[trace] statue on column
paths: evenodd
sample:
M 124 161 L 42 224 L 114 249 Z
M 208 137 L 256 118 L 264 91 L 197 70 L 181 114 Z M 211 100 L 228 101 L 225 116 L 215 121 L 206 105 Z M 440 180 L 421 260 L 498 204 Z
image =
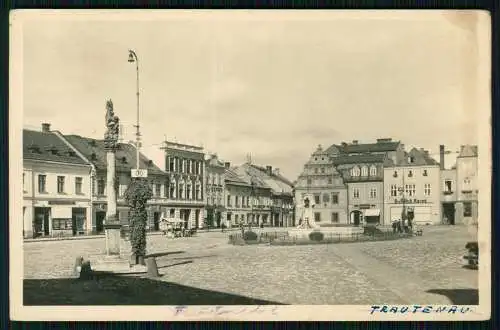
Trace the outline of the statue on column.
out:
M 104 139 L 105 147 L 108 148 L 115 148 L 119 137 L 119 117 L 114 114 L 113 103 L 111 99 L 106 102 L 106 114 L 105 119 L 107 128 Z
M 315 221 L 314 218 L 313 209 L 315 205 L 314 202 L 311 202 L 311 198 L 310 196 L 306 196 L 303 201 L 303 205 L 298 206 L 301 210 L 301 215 L 300 219 L 302 220 L 300 224 L 297 227 L 297 229 L 311 229 L 318 228 L 318 226 Z

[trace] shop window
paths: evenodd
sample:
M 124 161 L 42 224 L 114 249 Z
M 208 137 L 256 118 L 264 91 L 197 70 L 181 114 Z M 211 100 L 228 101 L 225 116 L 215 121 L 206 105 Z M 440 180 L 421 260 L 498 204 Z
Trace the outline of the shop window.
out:
M 52 219 L 52 229 L 55 230 L 71 230 L 72 228 L 72 219 Z

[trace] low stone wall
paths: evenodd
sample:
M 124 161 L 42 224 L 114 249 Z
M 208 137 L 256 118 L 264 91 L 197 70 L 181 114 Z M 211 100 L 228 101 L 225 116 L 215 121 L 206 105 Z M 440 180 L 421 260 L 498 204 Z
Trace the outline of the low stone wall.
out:
M 357 227 L 351 226 L 347 227 L 343 226 L 337 227 L 323 227 L 312 229 L 292 229 L 288 230 L 288 236 L 298 238 L 309 238 L 310 233 L 316 231 L 323 233 L 325 238 L 331 237 L 346 236 L 352 236 L 357 234 L 361 235 L 364 231 L 364 227 Z

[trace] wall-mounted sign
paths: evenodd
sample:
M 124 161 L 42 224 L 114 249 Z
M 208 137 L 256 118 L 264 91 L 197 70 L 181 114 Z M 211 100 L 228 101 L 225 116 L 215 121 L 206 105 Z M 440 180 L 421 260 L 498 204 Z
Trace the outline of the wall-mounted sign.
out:
M 131 176 L 137 178 L 144 178 L 148 177 L 148 173 L 147 169 L 132 169 L 131 172 Z
M 51 205 L 74 205 L 77 203 L 74 201 L 58 200 L 54 200 L 56 201 L 49 201 L 48 204 Z
M 395 204 L 410 203 L 420 204 L 424 204 L 428 203 L 428 201 L 424 199 L 421 200 L 417 199 L 395 199 L 394 202 Z

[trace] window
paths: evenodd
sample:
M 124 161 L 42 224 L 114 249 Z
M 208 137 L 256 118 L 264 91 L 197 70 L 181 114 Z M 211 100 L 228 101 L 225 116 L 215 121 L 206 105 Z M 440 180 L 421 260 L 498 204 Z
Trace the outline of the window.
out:
M 330 197 L 328 193 L 324 193 L 326 194 L 323 194 L 323 203 L 329 203 L 330 201 Z
M 351 171 L 351 176 L 354 177 L 360 176 L 360 168 L 356 166 L 357 167 L 352 168 Z
M 361 170 L 361 175 L 364 176 L 368 176 L 368 168 L 365 166 L 363 166 Z
M 450 180 L 445 180 L 445 193 L 452 193 L 452 181 Z
M 52 219 L 52 229 L 55 230 L 68 230 L 72 229 L 72 219 Z
M 23 191 L 26 191 L 25 180 L 25 173 L 23 173 Z
M 353 191 L 353 198 L 359 198 L 360 196 L 360 192 L 358 188 L 354 188 Z
M 423 171 L 423 176 L 428 176 L 427 170 L 425 168 Z
M 192 199 L 193 195 L 192 192 L 192 188 L 193 188 L 191 183 L 189 183 L 186 185 L 187 193 L 187 199 Z
M 172 218 L 175 216 L 175 209 L 170 209 L 169 213 L 169 217 Z
M 82 194 L 83 177 L 76 177 L 75 180 L 75 193 L 78 194 Z
M 231 213 L 228 213 L 227 216 L 227 221 L 230 222 L 231 222 Z
M 62 193 L 64 193 L 64 185 L 65 177 L 63 176 L 57 176 L 57 192 L 61 194 Z
M 156 193 L 155 195 L 159 197 L 161 196 L 161 184 L 156 184 L 155 187 L 155 191 L 156 189 L 155 193 Z
M 398 175 L 397 171 L 394 171 L 393 176 L 395 178 L 399 177 L 398 176 Z
M 315 222 L 320 222 L 321 220 L 321 213 L 317 212 L 314 213 L 314 218 Z
M 41 193 L 45 193 L 46 191 L 46 175 L 38 175 L 38 192 Z
M 331 215 L 331 222 L 334 223 L 338 223 L 339 221 L 339 214 L 336 212 L 332 212 Z
M 250 205 L 250 199 L 248 195 L 246 198 L 246 206 L 249 207 Z
M 227 197 L 227 206 L 231 207 L 231 197 L 229 194 Z
M 97 180 L 97 194 L 102 196 L 103 195 L 105 194 L 105 180 L 102 178 L 101 178 Z
M 470 202 L 464 202 L 463 205 L 464 206 L 463 211 L 463 216 L 466 217 L 471 217 L 472 215 L 472 203 Z
M 170 188 L 169 195 L 170 193 L 169 197 L 171 198 L 175 198 L 177 197 L 176 194 L 176 183 L 174 179 L 170 184 Z
M 321 169 L 321 173 L 325 173 L 325 168 L 322 167 Z
M 173 172 L 175 168 L 174 162 L 174 158 L 172 157 L 168 157 L 169 171 Z
M 333 183 L 333 179 L 330 177 L 328 177 L 328 184 L 332 184 Z
M 236 214 L 235 217 L 235 223 L 238 224 L 239 222 L 238 214 Z
M 318 168 L 314 168 L 314 173 L 317 174 L 318 172 Z
M 408 177 L 412 177 L 413 175 L 412 170 L 409 170 L 408 173 Z
M 391 186 L 391 197 L 395 197 L 397 196 L 398 188 L 397 190 L 397 185 L 393 184 Z
M 235 207 L 239 207 L 240 206 L 239 203 L 240 205 L 239 200 L 239 196 L 235 196 Z
M 201 186 L 198 182 L 196 185 L 196 199 L 198 199 L 198 200 L 202 198 L 201 195 Z
M 430 196 L 431 192 L 431 185 L 429 184 L 424 184 L 424 192 L 425 196 Z
M 184 185 L 183 183 L 179 183 L 179 198 L 183 199 L 185 198 L 184 195 L 185 197 L 185 193 L 184 189 L 185 191 Z
M 370 198 L 374 199 L 375 198 L 377 197 L 377 189 L 375 188 L 371 188 L 370 191 Z
M 312 181 L 309 177 L 307 180 L 307 185 L 311 185 L 312 183 Z
M 320 196 L 319 194 L 315 194 L 314 197 L 315 204 L 318 204 L 316 205 L 320 204 Z
M 332 204 L 338 204 L 339 200 L 339 196 L 338 193 L 332 193 Z
M 407 196 L 415 196 L 416 192 L 415 184 L 408 184 L 410 185 L 405 185 L 405 191 Z
M 469 180 L 471 179 L 468 178 L 464 179 L 464 184 L 465 186 L 469 186 L 471 181 Z
M 377 174 L 377 170 L 376 166 L 373 166 L 373 164 L 370 168 L 370 176 L 376 176 Z

